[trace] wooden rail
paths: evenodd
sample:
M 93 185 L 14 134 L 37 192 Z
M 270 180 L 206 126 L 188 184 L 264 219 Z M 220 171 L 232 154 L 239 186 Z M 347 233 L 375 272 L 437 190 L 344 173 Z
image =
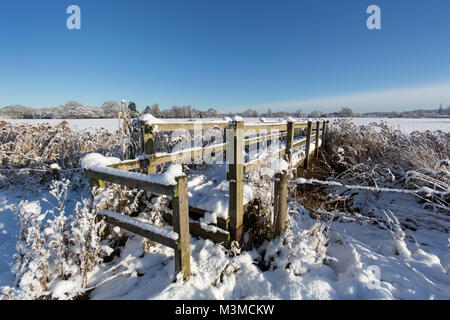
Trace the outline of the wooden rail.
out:
M 288 135 L 288 133 L 286 132 L 282 132 L 280 133 L 272 134 L 270 133 L 262 135 L 257 134 L 259 135 L 256 137 L 250 138 L 243 140 L 245 141 L 245 145 L 250 145 L 267 141 L 275 139 L 284 137 Z
M 204 130 L 216 128 L 221 129 L 225 129 L 228 123 L 228 122 L 219 121 L 217 122 L 198 122 L 192 121 L 194 122 L 188 122 L 160 123 L 152 125 L 157 128 L 158 131 L 167 131 L 184 130 L 188 130 L 192 131 L 197 130 Z
M 190 150 L 166 154 L 155 154 L 154 159 L 154 165 L 159 165 L 164 163 L 182 160 L 194 159 L 195 157 L 202 156 L 202 157 L 206 154 L 220 151 L 224 151 L 226 148 L 226 143 L 209 146 L 202 148 L 194 148 Z
M 188 205 L 188 189 L 186 176 L 181 176 L 176 178 L 177 185 L 171 186 L 152 182 L 149 175 L 139 173 L 122 171 L 122 170 L 135 169 L 141 168 L 142 162 L 146 160 L 136 160 L 134 161 L 127 161 L 107 167 L 86 169 L 85 172 L 90 181 L 98 185 L 104 185 L 104 181 L 122 185 L 172 197 L 172 217 L 173 229 L 176 236 L 162 229 L 148 223 L 142 222 L 136 219 L 108 210 L 102 210 L 99 215 L 105 218 L 106 222 L 174 249 L 175 253 L 175 274 L 182 272 L 184 280 L 190 275 L 190 251 Z

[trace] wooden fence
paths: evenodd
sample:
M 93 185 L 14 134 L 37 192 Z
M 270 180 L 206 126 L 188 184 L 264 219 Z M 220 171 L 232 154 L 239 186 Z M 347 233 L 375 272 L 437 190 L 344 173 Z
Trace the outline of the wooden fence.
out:
M 176 178 L 177 183 L 174 187 L 146 181 L 146 179 L 142 179 L 143 174 L 131 172 L 127 173 L 126 177 L 121 174 L 120 170 L 129 170 L 134 167 L 130 163 L 139 163 L 139 160 L 131 162 L 124 162 L 115 165 L 109 166 L 111 170 L 107 171 L 99 169 L 92 168 L 85 170 L 85 174 L 91 180 L 91 188 L 95 185 L 100 186 L 104 186 L 105 181 L 157 194 L 166 195 L 172 197 L 172 203 L 173 229 L 177 236 L 169 233 L 164 230 L 153 225 L 109 210 L 102 210 L 100 216 L 104 218 L 106 222 L 119 227 L 136 234 L 174 249 L 175 253 L 175 273 L 182 272 L 184 280 L 190 274 L 190 242 L 188 208 L 188 197 L 187 176 L 181 176 Z
M 264 165 L 269 161 L 285 157 L 288 162 L 294 167 L 310 168 L 312 157 L 317 157 L 320 146 L 319 142 L 325 133 L 327 121 L 315 121 L 276 123 L 252 123 L 246 124 L 242 121 L 234 121 L 230 124 L 225 122 L 196 123 L 194 122 L 143 124 L 143 135 L 144 151 L 148 156 L 147 173 L 156 173 L 158 165 L 176 160 L 183 160 L 194 159 L 199 156 L 225 150 L 224 157 L 231 155 L 234 159 L 229 159 L 227 178 L 229 182 L 229 211 L 228 220 L 220 220 L 217 225 L 219 228 L 225 226 L 230 235 L 229 239 L 222 233 L 213 235 L 204 231 L 194 223 L 190 225 L 194 230 L 193 235 L 205 236 L 217 242 L 222 242 L 226 244 L 231 240 L 241 241 L 243 231 L 243 219 L 245 208 L 243 201 L 244 175 Z M 182 129 L 190 131 L 212 129 L 214 128 L 225 130 L 224 143 L 220 143 L 199 149 L 195 148 L 173 154 L 156 154 L 155 149 L 156 130 L 160 132 L 169 132 Z M 270 140 L 278 139 L 283 140 L 286 136 L 286 146 L 258 160 L 245 163 L 245 149 L 254 144 L 260 144 Z M 297 163 L 292 163 L 294 151 L 305 145 L 305 156 L 298 159 Z M 279 201 L 281 205 L 276 205 L 281 211 L 286 211 L 286 194 L 281 194 Z M 303 139 L 295 140 L 295 133 L 299 128 L 304 132 Z M 195 214 L 202 211 L 202 209 L 190 207 L 190 215 L 194 218 Z M 276 199 L 280 190 L 284 190 L 285 182 L 282 189 L 276 187 Z M 281 219 L 285 219 L 285 212 L 276 215 Z M 284 221 L 276 225 L 284 230 Z
M 144 159 L 128 160 L 108 167 L 119 170 L 139 170 L 149 174 L 156 174 L 159 165 L 177 160 L 192 160 L 198 157 L 222 151 L 228 167 L 227 176 L 229 183 L 229 213 L 227 219 L 217 218 L 216 231 L 205 230 L 198 221 L 207 211 L 188 205 L 187 177 L 177 178 L 177 185 L 173 187 L 143 182 L 138 179 L 126 178 L 93 170 L 87 170 L 86 175 L 99 185 L 106 181 L 172 197 L 172 215 L 165 213 L 162 217 L 173 226 L 179 237 L 177 242 L 150 231 L 139 227 L 142 222 L 126 223 L 117 218 L 119 214 L 106 211 L 101 211 L 108 222 L 175 249 L 176 265 L 176 272 L 182 271 L 185 278 L 190 272 L 189 259 L 189 232 L 194 236 L 200 236 L 228 246 L 232 240 L 241 241 L 244 229 L 244 175 L 276 159 L 285 158 L 291 167 L 309 169 L 313 158 L 318 156 L 319 149 L 322 145 L 328 121 L 272 123 L 252 123 L 246 124 L 242 121 L 233 121 L 229 123 L 221 122 L 197 123 L 193 122 L 148 124 L 143 122 L 143 149 L 148 157 Z M 212 129 L 213 127 L 224 131 L 225 142 L 202 148 L 193 148 L 176 153 L 162 154 L 155 152 L 155 144 L 156 132 L 169 132 L 181 129 L 190 131 Z M 274 189 L 275 236 L 280 235 L 285 229 L 287 201 L 287 170 L 277 174 Z M 255 144 L 259 145 L 277 139 L 282 140 L 286 138 L 285 146 L 272 153 L 254 161 L 245 162 L 245 151 Z M 300 157 L 294 152 L 305 145 L 305 155 Z

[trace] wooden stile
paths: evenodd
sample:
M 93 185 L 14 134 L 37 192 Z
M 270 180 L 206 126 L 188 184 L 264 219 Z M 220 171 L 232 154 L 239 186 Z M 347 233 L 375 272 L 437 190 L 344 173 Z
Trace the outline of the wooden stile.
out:
M 287 123 L 254 124 L 245 126 L 243 121 L 233 121 L 228 127 L 223 123 L 202 124 L 202 129 L 215 127 L 225 129 L 226 143 L 201 148 L 195 148 L 177 153 L 167 154 L 155 154 L 155 130 L 168 131 L 183 128 L 189 130 L 197 130 L 200 123 L 147 124 L 143 125 L 143 148 L 149 159 L 140 159 L 124 161 L 118 164 L 110 165 L 108 170 L 86 169 L 85 173 L 89 179 L 91 187 L 104 187 L 106 181 L 159 194 L 167 195 L 172 197 L 172 214 L 164 213 L 164 218 L 173 225 L 174 230 L 179 236 L 177 241 L 170 237 L 175 236 L 157 232 L 158 230 L 143 226 L 141 222 L 121 218 L 115 213 L 103 210 L 103 216 L 107 222 L 175 249 L 175 263 L 176 273 L 181 272 L 184 280 L 190 275 L 190 232 L 194 235 L 200 236 L 228 246 L 232 240 L 241 241 L 244 229 L 243 222 L 245 208 L 243 204 L 244 174 L 249 172 L 271 161 L 283 157 L 286 153 L 290 164 L 295 149 L 305 145 L 305 157 L 299 160 L 297 164 L 292 165 L 309 169 L 312 155 L 317 158 L 319 149 L 323 144 L 327 128 L 328 121 L 297 123 L 291 121 Z M 179 159 L 187 159 L 226 149 L 223 156 L 228 160 L 229 202 L 229 219 L 218 219 L 217 224 L 218 230 L 209 228 L 194 220 L 189 219 L 190 214 L 199 218 L 204 217 L 205 211 L 198 208 L 189 208 L 188 201 L 188 181 L 186 176 L 178 177 L 176 186 L 169 186 L 150 182 L 155 180 L 145 178 L 137 173 L 123 174 L 118 174 L 116 170 L 137 170 L 147 167 L 147 173 L 156 174 L 157 165 Z M 277 180 L 274 184 L 274 237 L 279 236 L 286 229 L 287 201 L 287 170 L 276 175 Z M 245 146 L 278 138 L 282 139 L 287 136 L 286 147 L 276 151 L 262 159 L 248 163 L 244 162 Z M 295 141 L 295 128 L 306 128 L 306 139 Z M 315 150 L 311 153 L 311 142 L 315 138 Z M 246 133 L 253 138 L 244 140 Z M 322 145 L 318 146 L 320 137 L 322 137 Z M 266 134 L 257 131 L 265 129 Z M 267 130 L 279 132 L 273 134 Z
M 227 177 L 230 185 L 229 198 L 229 217 L 227 221 L 218 221 L 218 227 L 224 227 L 230 234 L 230 239 L 240 241 L 243 233 L 243 216 L 244 212 L 243 199 L 244 174 L 260 167 L 269 161 L 283 157 L 286 153 L 288 161 L 292 161 L 293 150 L 305 145 L 305 158 L 300 160 L 293 166 L 301 166 L 306 169 L 310 168 L 311 156 L 317 157 L 319 148 L 319 138 L 322 137 L 322 144 L 328 121 L 306 122 L 270 123 L 252 124 L 244 125 L 244 121 L 235 121 L 228 125 L 224 122 L 212 123 L 179 123 L 145 124 L 143 128 L 143 140 L 145 153 L 148 155 L 148 159 L 124 162 L 108 167 L 124 170 L 132 170 L 146 167 L 149 174 L 155 173 L 158 165 L 175 160 L 183 160 L 192 159 L 197 156 L 226 149 L 224 156 L 225 160 L 230 156 Z M 158 131 L 170 131 L 180 129 L 193 130 L 213 128 L 224 129 L 226 139 L 225 143 L 199 149 L 193 149 L 170 154 L 155 154 L 155 135 L 156 125 Z M 286 147 L 262 159 L 248 163 L 244 163 L 245 146 L 278 138 L 282 139 L 286 135 Z M 116 177 L 111 177 L 104 173 L 93 173 L 88 170 L 87 174 L 95 184 L 104 185 L 102 180 L 110 181 L 156 193 L 165 194 L 169 192 L 171 187 L 163 190 L 158 187 L 145 185 L 138 181 Z M 276 226 L 275 230 L 279 234 L 284 228 L 283 222 L 285 219 L 285 201 L 274 203 L 282 213 L 280 219 L 275 220 Z M 187 220 L 187 226 L 191 225 L 192 231 L 198 234 L 203 234 L 207 237 L 217 238 L 216 241 L 222 239 L 222 235 L 211 235 L 200 228 L 198 223 Z M 295 141 L 295 129 L 306 128 L 306 139 Z M 277 184 L 276 192 L 281 194 L 282 199 L 286 196 L 282 185 Z M 315 137 L 315 152 L 311 153 L 311 144 Z M 180 250 L 179 262 L 181 266 L 184 254 Z M 253 137 L 244 140 L 246 134 Z M 261 130 L 265 131 L 265 134 L 261 134 Z

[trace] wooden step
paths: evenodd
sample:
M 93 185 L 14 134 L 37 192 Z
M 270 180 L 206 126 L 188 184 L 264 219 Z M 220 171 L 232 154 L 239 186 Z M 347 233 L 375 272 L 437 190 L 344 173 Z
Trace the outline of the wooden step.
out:
M 202 217 L 203 219 L 205 215 L 208 211 L 206 210 L 190 206 L 189 209 L 189 217 L 195 220 L 200 220 Z M 217 218 L 217 227 L 218 227 L 224 230 L 228 230 L 229 218 L 225 220 L 225 219 L 218 217 Z
M 190 234 L 196 237 L 200 237 L 205 239 L 209 239 L 216 243 L 221 243 L 225 246 L 228 246 L 230 242 L 230 236 L 229 232 L 218 227 L 212 226 L 216 228 L 217 231 L 215 232 L 207 230 L 202 227 L 200 222 L 194 221 L 190 218 L 189 225 L 189 230 Z M 172 214 L 165 212 L 162 215 L 164 220 L 172 226 Z
M 189 217 L 194 220 L 199 220 L 205 216 L 205 215 L 208 211 L 203 209 L 191 206 L 189 206 Z M 217 224 L 212 224 L 224 230 L 228 231 L 229 222 L 229 218 L 225 219 L 221 218 L 222 217 L 217 217 Z M 170 210 L 171 208 L 172 210 L 172 204 L 170 201 L 168 206 Z

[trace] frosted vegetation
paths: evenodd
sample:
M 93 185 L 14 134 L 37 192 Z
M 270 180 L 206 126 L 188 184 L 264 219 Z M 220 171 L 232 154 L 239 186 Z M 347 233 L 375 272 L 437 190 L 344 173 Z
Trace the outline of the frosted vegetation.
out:
M 289 165 L 284 161 L 275 161 L 265 168 L 251 172 L 247 177 L 249 201 L 254 201 L 246 218 L 247 226 L 242 247 L 234 243 L 229 250 L 208 240 L 191 238 L 191 266 L 193 275 L 185 282 L 173 275 L 174 265 L 173 250 L 115 228 L 108 227 L 96 218 L 97 208 L 104 207 L 169 230 L 161 215 L 170 210 L 167 197 L 151 195 L 141 191 L 109 185 L 92 200 L 88 183 L 81 170 L 81 158 L 91 152 L 122 159 L 135 158 L 140 152 L 133 126 L 123 126 L 115 132 L 100 128 L 92 130 L 74 130 L 65 122 L 53 127 L 42 123 L 32 125 L 0 123 L 0 292 L 3 299 L 72 299 L 79 298 L 102 299 L 450 299 L 449 214 L 449 130 L 405 133 L 382 124 L 357 125 L 347 121 L 331 122 L 321 157 L 315 166 L 314 181 L 307 178 L 289 184 L 287 231 L 281 236 L 271 241 L 273 226 L 273 183 L 270 179 L 275 172 Z M 190 164 L 181 166 L 162 166 L 160 170 L 179 174 L 181 169 L 189 176 L 189 188 L 207 191 L 211 199 L 188 199 L 209 204 L 214 215 L 206 215 L 202 222 L 207 228 L 223 212 L 228 188 L 223 165 Z M 179 143 L 186 143 L 194 139 L 189 131 L 175 139 L 158 131 L 156 152 L 171 152 Z M 409 190 L 415 192 L 390 192 L 390 190 Z M 209 182 L 212 178 L 218 181 L 213 187 Z

